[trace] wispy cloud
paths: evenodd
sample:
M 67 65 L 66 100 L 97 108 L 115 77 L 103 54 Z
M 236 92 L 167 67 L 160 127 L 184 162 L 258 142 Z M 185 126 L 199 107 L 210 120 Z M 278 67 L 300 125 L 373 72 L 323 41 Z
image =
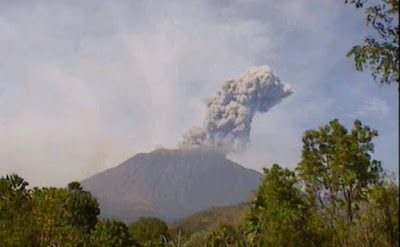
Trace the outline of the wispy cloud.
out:
M 364 103 L 361 108 L 352 114 L 350 114 L 350 116 L 355 118 L 362 117 L 370 117 L 374 118 L 387 117 L 390 111 L 390 108 L 388 104 L 383 100 L 378 98 L 373 97 L 364 101 Z

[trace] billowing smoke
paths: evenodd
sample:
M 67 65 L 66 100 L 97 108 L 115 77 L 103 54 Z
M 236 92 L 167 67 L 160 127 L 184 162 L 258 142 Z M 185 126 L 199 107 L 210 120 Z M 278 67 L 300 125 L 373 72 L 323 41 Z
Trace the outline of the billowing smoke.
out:
M 253 117 L 256 112 L 267 112 L 270 108 L 279 103 L 284 98 L 288 96 L 293 92 L 290 85 L 281 83 L 277 75 L 267 66 L 262 66 L 249 69 L 243 76 L 237 79 L 223 82 L 221 91 L 217 92 L 217 95 L 208 102 L 207 107 L 207 112 L 202 128 L 196 127 L 187 132 L 184 136 L 180 144 L 180 148 L 188 148 L 201 146 L 212 148 L 217 148 L 228 152 L 242 150 L 249 141 L 250 130 Z

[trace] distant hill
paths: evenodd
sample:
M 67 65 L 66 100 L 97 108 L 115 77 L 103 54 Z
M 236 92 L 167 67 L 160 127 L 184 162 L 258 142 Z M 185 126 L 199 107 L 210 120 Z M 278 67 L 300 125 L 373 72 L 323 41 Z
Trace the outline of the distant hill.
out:
M 180 219 L 200 211 L 214 207 L 229 206 L 248 201 L 252 192 L 258 187 L 262 177 L 261 173 L 245 168 L 227 159 L 220 153 L 213 151 L 198 148 L 177 150 L 158 149 L 152 152 L 138 154 L 116 167 L 97 174 L 82 181 L 83 188 L 89 191 L 99 200 L 102 217 L 117 218 L 129 223 L 142 216 L 148 216 L 157 217 L 168 222 Z

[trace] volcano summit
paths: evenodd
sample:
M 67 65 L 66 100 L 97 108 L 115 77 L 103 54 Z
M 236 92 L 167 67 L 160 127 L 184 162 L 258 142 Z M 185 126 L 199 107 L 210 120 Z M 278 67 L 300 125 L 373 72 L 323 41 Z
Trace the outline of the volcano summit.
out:
M 243 167 L 225 158 L 223 154 L 211 150 L 200 148 L 177 150 L 158 149 L 149 153 L 140 153 L 129 159 L 118 166 L 95 175 L 83 181 L 82 185 L 98 199 L 103 217 L 117 218 L 129 222 L 143 216 L 155 216 L 167 221 L 179 219 L 199 211 L 218 206 L 226 206 L 248 201 L 252 193 L 257 187 L 261 181 L 262 175 L 258 172 Z

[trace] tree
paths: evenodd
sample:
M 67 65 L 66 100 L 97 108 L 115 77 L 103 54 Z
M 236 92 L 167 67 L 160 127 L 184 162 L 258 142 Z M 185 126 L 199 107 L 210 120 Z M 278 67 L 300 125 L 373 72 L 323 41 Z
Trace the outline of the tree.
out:
M 399 246 L 399 223 L 398 219 L 399 215 L 398 208 L 399 193 L 398 186 L 393 182 L 388 181 L 381 185 L 373 186 L 367 200 L 361 205 L 361 212 L 359 221 L 357 223 L 357 229 L 354 233 L 353 236 L 359 245 L 368 246 L 390 246 L 392 247 Z
M 100 212 L 98 204 L 96 199 L 92 197 L 90 193 L 83 190 L 79 183 L 75 182 L 69 184 L 68 189 L 62 188 L 35 188 L 32 193 L 33 197 L 33 201 L 32 216 L 34 220 L 32 224 L 32 228 L 34 239 L 34 246 L 62 245 L 63 246 L 81 246 L 85 244 L 87 236 L 94 227 L 98 220 L 97 217 Z
M 28 183 L 22 178 L 15 174 L 0 178 L 0 243 L 4 244 L 4 246 L 30 246 L 31 242 L 30 241 L 31 234 L 29 230 L 30 222 L 31 220 L 30 213 L 32 205 L 31 200 L 30 190 L 27 189 Z
M 312 235 L 307 228 L 307 221 L 309 216 L 307 203 L 303 200 L 303 196 L 298 186 L 296 177 L 294 172 L 288 169 L 284 169 L 275 164 L 269 169 L 264 169 L 264 173 L 265 177 L 256 194 L 255 200 L 251 203 L 251 207 L 245 223 L 245 227 L 247 231 L 248 240 L 252 246 L 314 246 L 314 241 Z
M 168 237 L 168 227 L 166 223 L 161 220 L 157 218 L 149 217 L 141 217 L 140 219 L 133 223 L 129 226 L 129 230 L 134 240 L 140 244 L 144 246 L 163 246 L 164 242 Z
M 99 205 L 96 199 L 92 196 L 90 192 L 84 191 L 80 183 L 78 182 L 72 182 L 68 184 L 68 190 L 69 194 L 68 199 L 66 202 L 66 209 L 70 212 L 68 220 L 68 224 L 72 225 L 79 228 L 86 233 L 93 229 L 98 220 L 98 216 L 100 213 Z
M 135 246 L 134 242 L 130 236 L 128 228 L 123 222 L 115 220 L 111 220 L 107 219 L 108 220 L 103 220 L 97 223 L 94 230 L 90 236 L 90 246 L 97 247 L 97 246 L 108 247 L 128 247 Z
M 349 133 L 345 127 L 340 124 L 338 120 L 333 120 L 327 125 L 322 127 L 317 130 L 310 130 L 306 132 L 303 138 L 303 147 L 301 160 L 296 169 L 307 193 L 310 203 L 314 204 L 317 209 L 325 219 L 331 229 L 335 239 L 339 241 L 348 239 L 348 231 L 341 231 L 345 236 L 339 236 L 338 228 L 343 229 L 349 228 L 353 222 L 355 212 L 359 209 L 360 202 L 365 199 L 372 185 L 381 183 L 382 168 L 380 162 L 372 159 L 371 155 L 374 151 L 374 146 L 371 140 L 378 135 L 378 131 L 370 129 L 368 126 L 363 126 L 360 121 L 355 121 L 353 129 Z M 342 216 L 345 216 L 344 222 Z
M 84 246 L 86 239 L 89 232 L 96 224 L 99 211 L 98 203 L 89 192 L 83 191 L 79 183 L 75 182 L 69 185 L 69 189 L 53 188 L 35 188 L 32 190 L 27 190 L 28 183 L 22 178 L 14 174 L 12 175 L 0 178 L 0 246 Z
M 84 243 L 79 243 L 83 237 L 83 233 L 80 232 L 78 228 L 70 224 L 69 224 L 71 216 L 70 211 L 67 210 L 67 203 L 69 195 L 68 191 L 66 189 L 54 188 L 34 188 L 33 193 L 33 199 L 32 218 L 34 219 L 31 227 L 34 238 L 33 239 L 33 246 L 79 246 Z
M 348 57 L 354 57 L 355 66 L 358 71 L 363 71 L 363 69 L 369 67 L 374 80 L 382 84 L 399 83 L 399 28 L 398 22 L 399 0 L 381 0 L 378 4 L 372 5 L 368 5 L 368 0 L 345 0 L 345 3 L 352 3 L 358 8 L 366 7 L 365 11 L 367 15 L 367 25 L 372 27 L 377 34 L 375 37 L 371 36 L 367 36 L 364 40 L 364 44 L 355 46 L 347 54 Z

